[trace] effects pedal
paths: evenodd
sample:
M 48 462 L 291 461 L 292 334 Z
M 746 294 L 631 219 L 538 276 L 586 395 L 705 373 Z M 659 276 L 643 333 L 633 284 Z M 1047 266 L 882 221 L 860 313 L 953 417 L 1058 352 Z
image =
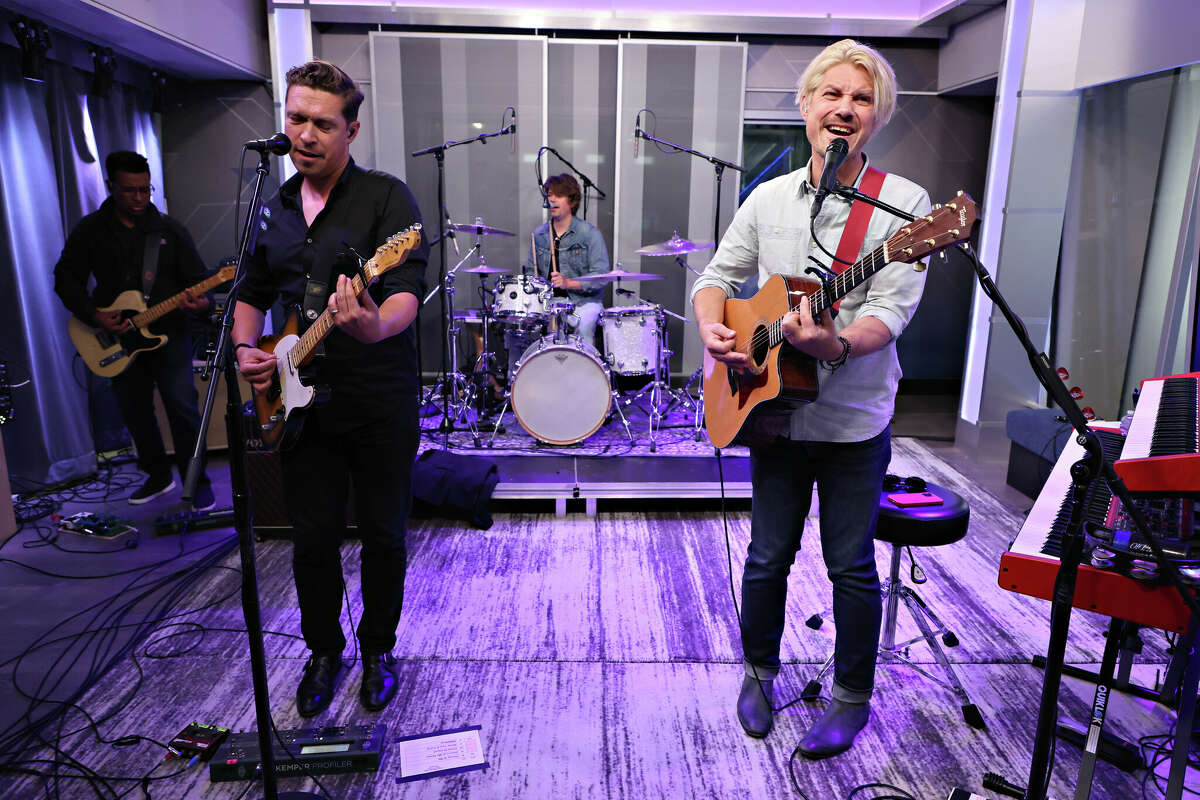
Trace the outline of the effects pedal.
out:
M 278 731 L 278 738 L 272 738 L 275 776 L 280 777 L 377 771 L 385 742 L 386 726 L 383 722 L 368 725 L 334 726 Z M 219 782 L 259 779 L 262 772 L 262 761 L 258 733 L 252 731 L 232 734 L 210 762 L 210 781 Z

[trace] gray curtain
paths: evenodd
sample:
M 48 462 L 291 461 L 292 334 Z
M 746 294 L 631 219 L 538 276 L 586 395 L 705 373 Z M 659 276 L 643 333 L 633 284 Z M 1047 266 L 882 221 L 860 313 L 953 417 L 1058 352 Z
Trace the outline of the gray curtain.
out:
M 95 469 L 95 454 L 84 373 L 66 333 L 68 314 L 53 290 L 53 270 L 68 231 L 84 215 L 95 209 L 104 198 L 103 157 L 112 149 L 140 150 L 150 159 L 152 169 L 161 186 L 161 157 L 145 97 L 118 83 L 107 100 L 86 97 L 87 79 L 74 69 L 54 62 L 47 63 L 47 82 L 39 84 L 21 78 L 18 51 L 0 47 L 0 204 L 0 244 L 6 256 L 0 270 L 0 357 L 10 363 L 10 376 L 15 383 L 30 382 L 14 390 L 15 419 L 5 430 L 6 453 L 14 487 L 30 487 L 84 476 Z

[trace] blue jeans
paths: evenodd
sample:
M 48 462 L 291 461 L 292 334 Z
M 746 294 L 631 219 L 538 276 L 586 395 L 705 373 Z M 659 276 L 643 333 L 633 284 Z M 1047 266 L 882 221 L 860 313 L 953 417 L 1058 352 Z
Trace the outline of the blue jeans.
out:
M 780 643 L 784 628 L 788 575 L 799 548 L 815 480 L 818 492 L 822 554 L 833 588 L 833 610 L 836 629 L 833 698 L 857 704 L 868 701 L 872 691 L 882 612 L 879 578 L 874 559 L 874 537 L 881 486 L 891 456 L 890 427 L 872 439 L 854 443 L 804 442 L 778 438 L 772 445 L 751 449 L 751 472 L 753 488 L 751 540 L 745 566 L 742 591 L 742 645 L 748 673 L 771 679 L 778 673 Z

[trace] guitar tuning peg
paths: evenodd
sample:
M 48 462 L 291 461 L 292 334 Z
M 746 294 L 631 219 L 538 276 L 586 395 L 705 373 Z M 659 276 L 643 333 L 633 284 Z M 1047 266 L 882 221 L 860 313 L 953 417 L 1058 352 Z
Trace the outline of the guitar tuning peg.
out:
M 924 263 L 919 261 L 913 262 L 912 268 L 914 272 L 923 272 L 927 269 L 927 265 Z
M 938 252 L 938 255 L 943 263 L 947 263 L 948 260 L 945 249 Z
M 941 203 L 937 204 L 933 204 L 932 209 L 936 211 L 937 210 L 941 209 L 943 207 Z

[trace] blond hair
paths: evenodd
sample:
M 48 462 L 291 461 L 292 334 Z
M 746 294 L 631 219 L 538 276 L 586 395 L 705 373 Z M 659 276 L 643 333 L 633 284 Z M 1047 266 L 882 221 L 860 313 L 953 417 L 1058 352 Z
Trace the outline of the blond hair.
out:
M 803 97 L 812 95 L 829 69 L 839 64 L 849 63 L 864 69 L 872 79 L 874 87 L 873 98 L 877 126 L 881 128 L 888 122 L 894 111 L 896 98 L 896 81 L 894 71 L 886 59 L 873 48 L 851 39 L 843 39 L 828 46 L 810 62 L 797 82 L 796 105 L 800 105 Z

